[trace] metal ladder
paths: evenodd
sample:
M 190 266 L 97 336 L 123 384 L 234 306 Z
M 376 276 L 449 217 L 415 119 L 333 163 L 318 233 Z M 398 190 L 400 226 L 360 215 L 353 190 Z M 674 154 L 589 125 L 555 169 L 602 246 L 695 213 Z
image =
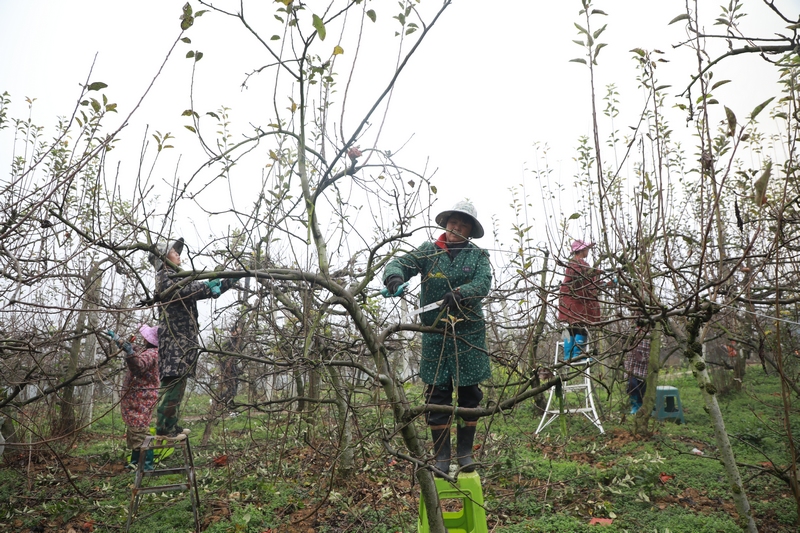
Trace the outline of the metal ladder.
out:
M 561 371 L 571 372 L 579 369 L 583 378 L 581 382 L 570 384 L 570 382 L 562 382 L 562 399 L 566 400 L 567 392 L 573 392 L 582 397 L 579 408 L 564 408 L 563 415 L 580 413 L 596 426 L 600 433 L 604 435 L 604 430 L 598 415 L 594 400 L 591 373 L 592 360 L 588 357 L 581 358 L 574 358 L 566 362 L 568 366 L 561 367 Z M 556 391 L 555 386 L 549 390 L 549 395 L 546 408 L 535 434 L 536 436 L 562 414 L 557 405 L 553 407 L 553 402 Z M 563 341 L 556 342 L 554 363 L 557 364 L 563 361 Z M 580 380 L 580 377 L 574 379 Z
M 200 526 L 198 510 L 199 504 L 199 497 L 191 448 L 188 436 L 191 430 L 183 428 L 183 432 L 175 437 L 155 436 L 147 436 L 144 440 L 140 449 L 140 458 L 136 470 L 135 482 L 133 488 L 125 532 L 129 531 L 134 517 L 145 494 L 153 494 L 171 491 L 189 491 L 195 525 L 195 531 L 200 532 Z M 155 450 L 169 448 L 181 451 L 184 461 L 183 466 L 172 468 L 157 468 L 151 471 L 144 471 L 145 455 L 147 450 Z M 171 484 L 147 486 L 142 486 L 142 482 L 146 479 L 175 474 L 185 474 L 185 482 Z

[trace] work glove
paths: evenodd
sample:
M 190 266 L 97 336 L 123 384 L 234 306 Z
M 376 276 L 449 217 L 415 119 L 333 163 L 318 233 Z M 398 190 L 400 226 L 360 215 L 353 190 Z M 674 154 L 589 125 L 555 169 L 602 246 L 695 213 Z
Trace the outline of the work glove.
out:
M 390 296 L 399 296 L 402 294 L 401 287 L 403 284 L 403 280 L 401 276 L 397 275 L 392 275 L 383 281 L 389 295 Z
M 442 303 L 439 309 L 446 309 L 452 314 L 460 310 L 461 304 L 463 297 L 460 292 L 456 290 L 456 291 L 447 292 L 442 299 Z
M 112 330 L 107 330 L 105 333 L 116 343 L 118 347 L 119 347 L 129 355 L 133 355 L 134 352 L 132 346 L 129 341 L 124 341 Z
M 222 281 L 218 279 L 215 279 L 204 282 L 209 288 L 213 298 L 216 298 L 220 296 L 222 291 Z

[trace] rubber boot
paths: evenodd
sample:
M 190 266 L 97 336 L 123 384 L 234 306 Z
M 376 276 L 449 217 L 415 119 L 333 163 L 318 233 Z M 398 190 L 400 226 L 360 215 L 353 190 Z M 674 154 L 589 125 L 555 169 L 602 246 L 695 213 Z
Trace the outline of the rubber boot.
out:
M 631 415 L 635 415 L 637 411 L 642 408 L 642 402 L 639 398 L 631 397 Z
M 437 429 L 431 428 L 431 432 L 433 440 L 433 447 L 436 458 L 436 468 L 444 473 L 449 474 L 449 470 L 451 461 L 451 448 L 450 427 L 443 429 Z M 443 477 L 443 476 L 435 472 L 434 475 L 438 477 Z
M 458 463 L 462 472 L 475 472 L 475 467 L 472 456 L 473 452 L 474 439 L 476 432 L 476 426 L 465 426 L 457 427 L 457 445 L 456 450 Z
M 134 470 L 137 466 L 140 458 L 140 450 L 137 448 L 133 450 L 132 449 L 130 462 L 126 465 L 126 468 Z
M 586 356 L 586 350 L 587 336 L 580 334 L 576 334 L 574 338 L 573 358 L 581 358 Z
M 572 354 L 575 344 L 575 340 L 574 336 L 570 335 L 564 340 L 563 349 L 564 347 L 564 361 L 568 361 L 572 358 Z
M 152 471 L 155 469 L 154 460 L 154 450 L 150 449 L 146 451 L 145 456 L 144 471 Z

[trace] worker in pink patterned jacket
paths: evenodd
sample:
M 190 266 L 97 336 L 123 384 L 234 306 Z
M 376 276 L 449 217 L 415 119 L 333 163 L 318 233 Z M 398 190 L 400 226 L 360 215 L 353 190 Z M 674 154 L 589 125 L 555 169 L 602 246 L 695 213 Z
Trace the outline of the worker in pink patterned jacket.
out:
M 142 324 L 139 329 L 142 340 L 132 339 L 133 343 L 121 339 L 111 331 L 107 332 L 125 352 L 126 372 L 121 393 L 121 406 L 122 418 L 127 427 L 126 438 L 126 446 L 132 451 L 128 468 L 136 468 L 140 459 L 140 447 L 143 441 L 150 433 L 150 424 L 154 408 L 157 402 L 160 383 L 158 349 L 158 328 Z M 154 470 L 153 450 L 147 450 L 144 460 L 144 470 Z

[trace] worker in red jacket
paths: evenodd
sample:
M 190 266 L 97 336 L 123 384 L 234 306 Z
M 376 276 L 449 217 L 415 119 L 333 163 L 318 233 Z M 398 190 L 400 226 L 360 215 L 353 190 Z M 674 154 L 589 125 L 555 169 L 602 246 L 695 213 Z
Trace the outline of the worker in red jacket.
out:
M 576 239 L 571 245 L 572 256 L 567 264 L 564 279 L 560 287 L 558 311 L 558 319 L 567 323 L 568 338 L 564 342 L 564 360 L 585 356 L 585 345 L 588 339 L 588 327 L 600 321 L 601 316 L 598 295 L 599 280 L 598 271 L 589 265 L 586 260 L 590 250 L 595 244 Z

